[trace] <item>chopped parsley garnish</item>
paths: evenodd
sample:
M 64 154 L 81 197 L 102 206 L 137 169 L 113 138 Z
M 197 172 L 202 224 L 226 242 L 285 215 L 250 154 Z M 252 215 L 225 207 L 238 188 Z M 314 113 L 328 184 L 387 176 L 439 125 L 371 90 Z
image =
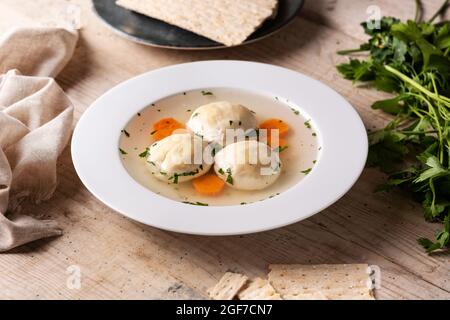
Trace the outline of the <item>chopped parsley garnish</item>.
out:
M 160 174 L 163 175 L 167 175 L 167 172 L 161 171 L 160 170 Z
M 212 92 L 208 91 L 204 91 L 202 90 L 201 92 L 203 96 L 211 96 L 214 94 Z
M 125 135 L 126 137 L 130 137 L 130 135 L 128 131 L 124 129 L 122 131 Z
M 316 133 L 312 133 L 312 136 L 316 137 L 318 135 Z
M 197 112 L 195 113 L 191 116 L 193 118 L 198 116 L 200 114 Z
M 182 203 L 193 205 L 202 206 L 209 206 L 209 204 L 196 201 L 197 202 L 183 201 Z
M 156 164 L 152 161 L 148 161 L 148 163 L 153 164 L 151 165 L 156 166 Z
M 256 114 L 256 112 L 252 110 L 250 110 L 251 113 Z
M 233 124 L 233 120 L 229 120 L 229 125 L 232 126 Z
M 224 175 L 225 172 L 224 171 L 222 168 L 219 168 L 218 172 L 222 175 Z
M 309 174 L 312 170 L 312 168 L 307 169 L 300 172 L 306 175 Z
M 139 154 L 139 157 L 144 158 L 146 158 L 150 155 L 149 148 L 146 148 L 144 152 L 143 150 L 143 152 Z
M 215 143 L 211 150 L 211 154 L 213 158 L 217 153 L 217 152 L 221 150 L 222 146 L 220 144 L 216 143 Z
M 241 202 L 240 205 L 246 205 L 248 203 L 244 202 Z
M 232 185 L 233 185 L 233 179 L 232 175 L 231 168 L 228 168 L 226 172 L 227 174 L 226 182 Z
M 191 109 L 187 109 L 186 112 L 191 112 L 192 110 Z
M 313 160 L 313 162 L 311 163 L 316 164 L 317 160 Z
M 291 108 L 291 109 L 295 115 L 299 115 L 301 113 L 299 111 L 293 108 Z
M 198 170 L 187 172 L 179 173 L 175 173 L 174 175 L 169 178 L 169 180 L 173 180 L 174 185 L 175 184 L 178 184 L 178 181 L 179 177 L 188 176 L 193 176 L 199 173 L 199 169 L 196 169 Z
M 276 193 L 276 194 L 271 195 L 267 198 L 269 199 L 274 198 L 276 196 L 280 195 L 280 193 Z
M 309 129 L 311 129 L 312 128 L 310 122 L 312 120 L 307 120 L 309 121 L 304 122 L 305 127 Z
M 120 147 L 119 150 L 122 155 L 127 155 L 128 153 L 122 149 Z
M 288 145 L 284 145 L 286 146 L 280 146 L 273 151 L 275 151 L 280 153 L 287 149 L 288 147 Z

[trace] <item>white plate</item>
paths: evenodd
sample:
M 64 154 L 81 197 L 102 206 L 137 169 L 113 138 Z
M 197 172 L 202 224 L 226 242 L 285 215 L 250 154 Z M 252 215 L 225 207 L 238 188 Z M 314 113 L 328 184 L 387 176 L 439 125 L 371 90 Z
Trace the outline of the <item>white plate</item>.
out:
M 287 225 L 307 218 L 331 205 L 349 190 L 362 172 L 367 157 L 368 145 L 366 131 L 358 114 L 346 100 L 333 90 L 321 83 L 297 72 L 271 65 L 239 61 L 208 61 L 176 65 L 149 72 L 129 80 L 111 89 L 91 105 L 78 122 L 72 138 L 72 156 L 76 171 L 87 188 L 102 202 L 119 213 L 142 223 L 162 229 L 184 233 L 206 235 L 233 235 L 263 231 Z M 285 97 L 301 107 L 313 120 L 322 140 L 320 160 L 309 175 L 294 187 L 271 199 L 242 206 L 193 206 L 167 199 L 152 192 L 134 180 L 128 173 L 121 162 L 118 147 L 121 131 L 133 116 L 150 104 L 165 97 L 182 92 L 215 87 L 229 87 Z

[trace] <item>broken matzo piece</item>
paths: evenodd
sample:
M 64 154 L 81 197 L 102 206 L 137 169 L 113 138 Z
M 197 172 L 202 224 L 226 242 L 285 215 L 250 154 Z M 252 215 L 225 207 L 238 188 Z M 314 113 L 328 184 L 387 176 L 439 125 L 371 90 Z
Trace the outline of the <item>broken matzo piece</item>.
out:
M 210 297 L 215 300 L 232 300 L 242 288 L 246 284 L 248 277 L 244 275 L 238 273 L 226 272 L 216 285 L 208 291 Z
M 254 31 L 260 27 L 265 20 L 272 17 L 277 8 L 278 0 L 241 0 L 237 1 L 233 0 L 116 0 L 118 5 L 128 9 L 185 29 L 223 44 L 230 46 L 237 45 L 243 43 Z
M 366 264 L 343 264 L 329 265 L 326 264 L 322 265 L 269 265 L 269 281 L 274 288 L 280 293 L 282 298 L 288 300 L 305 300 L 309 299 L 328 300 L 372 300 L 374 299 L 371 289 L 371 282 L 368 265 Z
M 259 278 L 255 278 L 247 283 L 247 284 L 238 294 L 238 298 L 241 300 L 282 300 L 280 294 L 276 292 L 274 288 L 270 285 L 269 281 Z

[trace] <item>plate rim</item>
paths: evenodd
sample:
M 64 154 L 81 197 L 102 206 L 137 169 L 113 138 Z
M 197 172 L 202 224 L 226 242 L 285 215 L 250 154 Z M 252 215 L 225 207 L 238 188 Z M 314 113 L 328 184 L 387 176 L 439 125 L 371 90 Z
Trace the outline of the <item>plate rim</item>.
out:
M 306 0 L 300 0 L 301 2 L 299 6 L 294 13 L 290 18 L 285 20 L 278 28 L 268 33 L 254 39 L 248 39 L 245 41 L 243 43 L 231 46 L 226 46 L 220 43 L 214 46 L 197 47 L 193 46 L 189 46 L 163 45 L 152 42 L 127 33 L 117 28 L 104 19 L 104 17 L 98 12 L 93 0 L 91 2 L 92 11 L 99 21 L 109 29 L 121 37 L 135 43 L 151 47 L 174 50 L 197 51 L 201 51 L 216 50 L 223 49 L 234 48 L 258 42 L 274 35 L 280 32 L 291 24 L 299 14 L 303 8 Z M 159 22 L 170 25 L 163 21 Z M 250 37 L 254 34 L 253 34 L 248 37 Z M 201 37 L 203 36 L 197 35 Z M 214 40 L 208 39 L 212 41 Z
M 247 234 L 274 229 L 295 223 L 308 218 L 333 204 L 346 194 L 355 183 L 362 173 L 367 158 L 368 146 L 367 135 L 363 122 L 356 111 L 347 100 L 334 90 L 321 82 L 297 72 L 277 66 L 255 62 L 231 60 L 211 60 L 174 65 L 147 72 L 120 83 L 106 92 L 95 101 L 91 105 L 81 116 L 75 128 L 72 138 L 72 157 L 75 169 L 82 182 L 91 193 L 104 204 L 119 213 L 138 222 L 165 230 L 190 234 L 215 236 Z M 358 141 L 360 149 L 360 153 L 356 162 L 356 166 L 353 170 L 351 178 L 342 189 L 330 199 L 305 214 L 295 214 L 287 220 L 280 221 L 267 224 L 267 221 L 261 226 L 247 224 L 243 227 L 237 226 L 219 231 L 215 226 L 213 231 L 200 227 L 181 227 L 177 220 L 177 226 L 170 225 L 171 219 L 162 217 L 159 213 L 155 213 L 160 222 L 151 221 L 147 218 L 143 219 L 140 214 L 125 212 L 130 210 L 123 208 L 123 203 L 119 206 L 104 198 L 108 192 L 104 190 L 100 192 L 93 187 L 93 181 L 86 178 L 85 171 L 80 164 L 80 142 L 79 138 L 82 125 L 95 109 L 101 108 L 104 100 L 115 95 L 119 95 L 121 91 L 128 90 L 141 81 L 166 73 L 172 74 L 191 68 L 198 68 L 205 72 L 212 71 L 214 66 L 222 66 L 226 71 L 233 67 L 237 70 L 262 70 L 298 78 L 328 92 L 335 99 L 339 99 L 346 114 L 352 116 L 353 125 L 360 131 Z M 305 186 L 307 181 L 313 181 L 312 178 L 318 169 L 314 169 L 309 176 L 275 198 L 243 206 L 229 206 L 221 207 L 215 206 L 205 207 L 191 206 L 167 199 L 154 193 L 141 185 L 131 177 L 123 166 L 117 149 L 115 149 L 121 168 L 128 178 L 122 177 L 135 187 L 134 192 L 140 193 L 145 190 L 146 196 L 157 202 L 164 202 L 175 210 L 187 211 L 195 217 L 201 216 L 206 217 L 205 213 L 210 214 L 232 208 L 243 213 L 255 205 L 260 209 L 271 203 L 272 209 L 275 203 L 282 204 L 279 200 L 292 193 L 301 186 Z M 133 106 L 133 111 L 128 111 L 133 114 L 152 102 L 148 101 L 138 106 Z M 319 124 L 316 128 L 321 136 L 323 130 Z M 180 93 L 189 89 L 174 91 L 170 94 Z M 226 224 L 226 217 L 221 216 L 222 222 Z M 130 117 L 121 122 L 128 123 Z M 322 160 L 315 167 L 320 168 Z M 178 217 L 186 217 L 186 215 L 182 216 L 177 212 Z M 133 210 L 142 210 L 133 207 Z M 302 105 L 295 101 L 296 105 Z M 118 138 L 116 146 L 118 148 Z M 253 208 L 252 212 L 257 209 Z

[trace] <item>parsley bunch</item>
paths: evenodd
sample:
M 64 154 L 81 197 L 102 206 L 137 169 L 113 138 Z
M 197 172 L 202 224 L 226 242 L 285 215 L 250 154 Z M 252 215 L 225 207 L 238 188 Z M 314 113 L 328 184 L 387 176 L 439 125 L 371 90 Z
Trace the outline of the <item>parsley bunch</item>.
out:
M 450 0 L 446 0 L 436 14 L 427 23 L 421 20 L 421 3 L 417 0 L 416 19 L 404 22 L 392 17 L 384 17 L 379 21 L 366 22 L 361 24 L 370 39 L 357 49 L 340 51 L 339 54 L 351 54 L 357 52 L 368 52 L 368 57 L 362 61 L 351 57 L 349 62 L 337 66 L 338 71 L 347 79 L 355 81 L 369 82 L 374 88 L 394 94 L 393 98 L 377 101 L 371 105 L 373 109 L 379 109 L 394 116 L 393 120 L 383 129 L 369 133 L 370 150 L 368 160 L 368 166 L 377 166 L 388 174 L 388 181 L 377 189 L 386 191 L 398 186 L 410 191 L 415 199 L 422 203 L 425 218 L 429 221 L 443 223 L 443 229 L 437 233 L 433 241 L 422 237 L 417 241 L 429 252 L 450 247 L 450 57 L 450 21 L 436 23 L 432 22 L 447 9 Z M 379 28 L 370 28 L 379 22 Z

